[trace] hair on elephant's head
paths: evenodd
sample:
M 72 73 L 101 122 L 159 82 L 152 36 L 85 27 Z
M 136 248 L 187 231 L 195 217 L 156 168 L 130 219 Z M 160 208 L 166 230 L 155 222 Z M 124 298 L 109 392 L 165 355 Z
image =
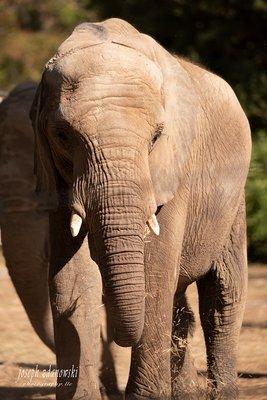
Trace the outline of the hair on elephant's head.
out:
M 125 21 L 113 19 L 97 24 L 86 23 L 78 26 L 71 35 L 60 47 L 56 55 L 47 64 L 32 107 L 31 116 L 36 135 L 36 170 L 38 182 L 37 189 L 40 195 L 48 197 L 54 201 L 60 197 L 65 188 L 69 188 L 69 202 L 73 212 L 70 224 L 73 235 L 77 235 L 82 221 L 88 226 L 89 242 L 92 253 L 99 265 L 104 283 L 107 306 L 114 322 L 116 342 L 121 345 L 130 346 L 138 341 L 143 330 L 145 292 L 144 269 L 144 242 L 146 222 L 155 234 L 159 234 L 159 228 L 155 214 L 158 206 L 163 205 L 174 197 L 179 184 L 179 178 L 188 158 L 191 143 L 194 137 L 193 116 L 189 114 L 186 102 L 182 101 L 185 91 L 190 90 L 187 75 L 176 59 L 152 39 L 140 33 Z

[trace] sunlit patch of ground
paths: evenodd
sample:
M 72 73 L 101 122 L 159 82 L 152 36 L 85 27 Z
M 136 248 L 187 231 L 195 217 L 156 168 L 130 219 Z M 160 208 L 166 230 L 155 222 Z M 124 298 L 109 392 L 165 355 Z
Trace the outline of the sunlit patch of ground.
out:
M 3 266 L 4 262 L 0 254 L 0 341 L 1 345 L 0 352 L 0 400 L 54 400 L 55 373 L 52 372 L 55 367 L 55 358 L 52 352 L 44 346 L 33 331 L 11 283 L 6 270 Z M 238 364 L 240 395 L 240 400 L 267 400 L 267 268 L 262 266 L 252 266 L 249 271 L 249 293 L 245 317 L 240 340 L 240 352 Z M 197 297 L 195 288 L 193 285 L 189 292 L 190 303 L 193 307 L 197 321 L 197 328 L 192 343 L 192 350 L 197 368 L 201 371 L 205 371 L 205 356 L 203 339 L 197 315 Z M 120 382 L 127 380 L 126 371 L 127 360 L 123 359 L 123 352 L 119 360 Z M 129 356 L 125 352 L 125 358 Z

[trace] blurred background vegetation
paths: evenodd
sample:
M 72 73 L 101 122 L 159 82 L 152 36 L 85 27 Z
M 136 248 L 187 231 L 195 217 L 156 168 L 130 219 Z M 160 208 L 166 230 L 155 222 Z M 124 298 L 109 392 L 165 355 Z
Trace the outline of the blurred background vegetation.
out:
M 267 2 L 263 0 L 200 0 L 196 1 L 182 0 L 45 0 L 41 2 L 36 0 L 1 0 L 0 7 L 0 90 L 8 90 L 23 80 L 38 80 L 44 64 L 53 54 L 58 46 L 77 24 L 84 21 L 96 21 L 111 17 L 118 17 L 126 19 L 142 31 L 151 35 L 170 51 L 187 57 L 205 66 L 227 80 L 233 87 L 250 121 L 253 138 L 253 160 L 247 186 L 247 198 L 249 257 L 251 261 L 267 262 L 267 129 L 266 125 L 267 115 L 267 77 L 266 72 L 267 62 Z

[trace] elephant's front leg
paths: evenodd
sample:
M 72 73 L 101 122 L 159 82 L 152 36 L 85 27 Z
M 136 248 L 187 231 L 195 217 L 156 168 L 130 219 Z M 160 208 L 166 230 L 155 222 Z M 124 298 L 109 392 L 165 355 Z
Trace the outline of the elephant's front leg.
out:
M 101 398 L 99 389 L 98 376 L 98 371 L 100 328 L 101 280 L 97 265 L 90 258 L 85 233 L 81 232 L 77 238 L 72 238 L 69 229 L 70 214 L 66 209 L 53 214 L 50 218 L 51 252 L 50 283 L 50 292 L 54 322 L 57 363 L 58 373 L 56 395 L 57 400 L 81 399 L 96 400 Z
M 157 216 L 161 230 L 159 238 L 151 234 L 147 238 L 145 260 L 146 295 L 145 314 L 145 323 L 143 333 L 140 341 L 132 350 L 132 361 L 131 365 L 130 376 L 126 390 L 126 399 L 171 399 L 171 373 L 170 366 L 171 352 L 172 330 L 173 299 L 177 280 L 177 270 L 178 260 L 180 252 L 183 232 L 183 219 L 182 215 L 176 212 L 174 203 L 168 209 L 163 207 Z M 179 218 L 181 224 L 176 224 Z
M 144 330 L 141 340 L 132 350 L 132 361 L 129 380 L 126 391 L 126 399 L 171 399 L 171 393 L 170 355 L 171 351 L 171 337 L 172 297 L 173 293 L 164 280 L 158 277 L 157 279 L 161 286 L 162 294 L 157 293 L 156 288 L 152 292 L 153 283 L 150 281 L 147 286 L 150 292 L 147 296 L 146 301 L 146 314 Z
M 189 339 L 193 332 L 194 328 L 194 316 L 187 299 L 184 291 L 180 292 L 178 288 L 174 298 L 173 321 L 172 353 L 171 362 L 172 384 L 172 399 L 177 400 L 181 399 L 186 400 L 194 400 L 207 399 L 204 391 L 200 386 L 197 371 L 190 353 L 189 343 Z

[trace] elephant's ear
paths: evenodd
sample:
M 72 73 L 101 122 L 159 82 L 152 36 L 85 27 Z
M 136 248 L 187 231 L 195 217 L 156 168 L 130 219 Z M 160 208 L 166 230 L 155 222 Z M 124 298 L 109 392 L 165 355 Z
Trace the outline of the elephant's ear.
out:
M 192 152 L 193 144 L 197 131 L 199 103 L 194 84 L 188 72 L 178 60 L 156 43 L 157 47 L 153 54 L 154 60 L 161 69 L 163 77 L 162 98 L 163 96 L 164 117 L 162 122 L 164 127 L 162 133 L 150 154 L 149 162 L 151 177 L 154 188 L 155 198 L 158 206 L 162 205 L 171 200 L 175 195 L 184 181 L 186 175 L 186 171 L 190 161 L 190 156 Z
M 132 34 L 127 36 L 113 35 L 112 41 L 119 44 L 132 48 L 148 57 L 152 61 L 154 62 L 161 72 L 163 82 L 162 87 L 162 99 L 163 113 L 159 117 L 163 119 L 158 121 L 164 128 L 160 137 L 150 154 L 149 160 L 149 164 L 155 199 L 158 206 L 162 205 L 169 201 L 175 196 L 186 176 L 186 169 L 189 162 L 192 151 L 193 143 L 197 133 L 197 129 L 199 109 L 199 98 L 197 92 L 197 78 L 193 82 L 192 74 L 188 71 L 192 65 L 171 55 L 151 37 L 140 33 Z
M 35 136 L 34 171 L 37 179 L 36 186 L 36 192 L 38 199 L 39 207 L 45 209 L 55 209 L 58 203 L 56 179 L 56 168 L 52 156 L 47 137 L 45 132 L 46 128 L 47 117 L 45 113 L 45 99 L 44 86 L 42 80 L 37 89 L 30 112 L 30 116 Z

